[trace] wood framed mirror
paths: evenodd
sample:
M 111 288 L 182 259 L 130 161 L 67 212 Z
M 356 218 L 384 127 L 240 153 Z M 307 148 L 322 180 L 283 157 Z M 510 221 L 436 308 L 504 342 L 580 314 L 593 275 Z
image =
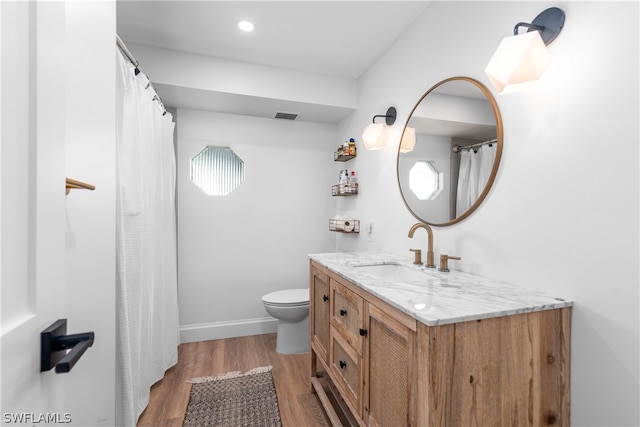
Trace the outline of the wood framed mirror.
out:
M 467 77 L 451 77 L 434 85 L 416 103 L 405 125 L 397 156 L 397 170 L 398 184 L 405 203 L 410 212 L 420 221 L 436 226 L 445 226 L 457 223 L 468 217 L 481 205 L 494 183 L 501 157 L 503 146 L 503 129 L 501 116 L 496 100 L 486 86 L 477 80 Z

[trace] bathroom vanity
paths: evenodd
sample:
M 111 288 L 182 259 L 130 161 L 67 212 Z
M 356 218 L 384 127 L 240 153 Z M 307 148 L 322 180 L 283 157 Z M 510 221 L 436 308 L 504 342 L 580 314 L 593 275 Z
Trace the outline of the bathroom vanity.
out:
M 570 320 L 572 303 L 534 291 L 456 271 L 446 273 L 413 265 L 408 259 L 393 254 L 352 252 L 310 255 L 310 307 L 311 387 L 318 395 L 333 425 L 352 424 L 364 426 L 409 426 L 570 425 Z

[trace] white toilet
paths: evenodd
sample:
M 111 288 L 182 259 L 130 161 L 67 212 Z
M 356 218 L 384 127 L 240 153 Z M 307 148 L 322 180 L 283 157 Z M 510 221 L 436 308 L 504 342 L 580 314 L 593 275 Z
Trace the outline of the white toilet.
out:
M 309 352 L 309 289 L 289 289 L 274 292 L 264 295 L 262 299 L 265 309 L 270 315 L 278 319 L 277 331 L 276 352 L 283 354 L 295 354 Z

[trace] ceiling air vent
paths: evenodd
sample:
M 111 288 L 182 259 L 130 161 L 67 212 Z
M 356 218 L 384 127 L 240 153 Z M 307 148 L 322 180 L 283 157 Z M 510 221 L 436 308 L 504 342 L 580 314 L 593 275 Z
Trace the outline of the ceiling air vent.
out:
M 299 113 L 289 112 L 281 112 L 279 111 L 275 113 L 274 118 L 279 119 L 292 120 L 296 120 L 296 119 L 299 115 Z

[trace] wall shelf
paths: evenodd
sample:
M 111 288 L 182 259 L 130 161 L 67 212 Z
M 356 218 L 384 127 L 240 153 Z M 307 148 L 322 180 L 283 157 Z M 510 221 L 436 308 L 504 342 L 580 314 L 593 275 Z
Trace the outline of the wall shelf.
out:
M 358 194 L 358 183 L 351 183 L 349 184 L 340 184 L 332 186 L 332 196 L 353 196 Z
M 356 155 L 346 155 L 348 156 L 340 155 L 336 154 L 338 153 L 334 153 L 334 161 L 343 162 L 345 162 L 350 160 L 356 157 Z

